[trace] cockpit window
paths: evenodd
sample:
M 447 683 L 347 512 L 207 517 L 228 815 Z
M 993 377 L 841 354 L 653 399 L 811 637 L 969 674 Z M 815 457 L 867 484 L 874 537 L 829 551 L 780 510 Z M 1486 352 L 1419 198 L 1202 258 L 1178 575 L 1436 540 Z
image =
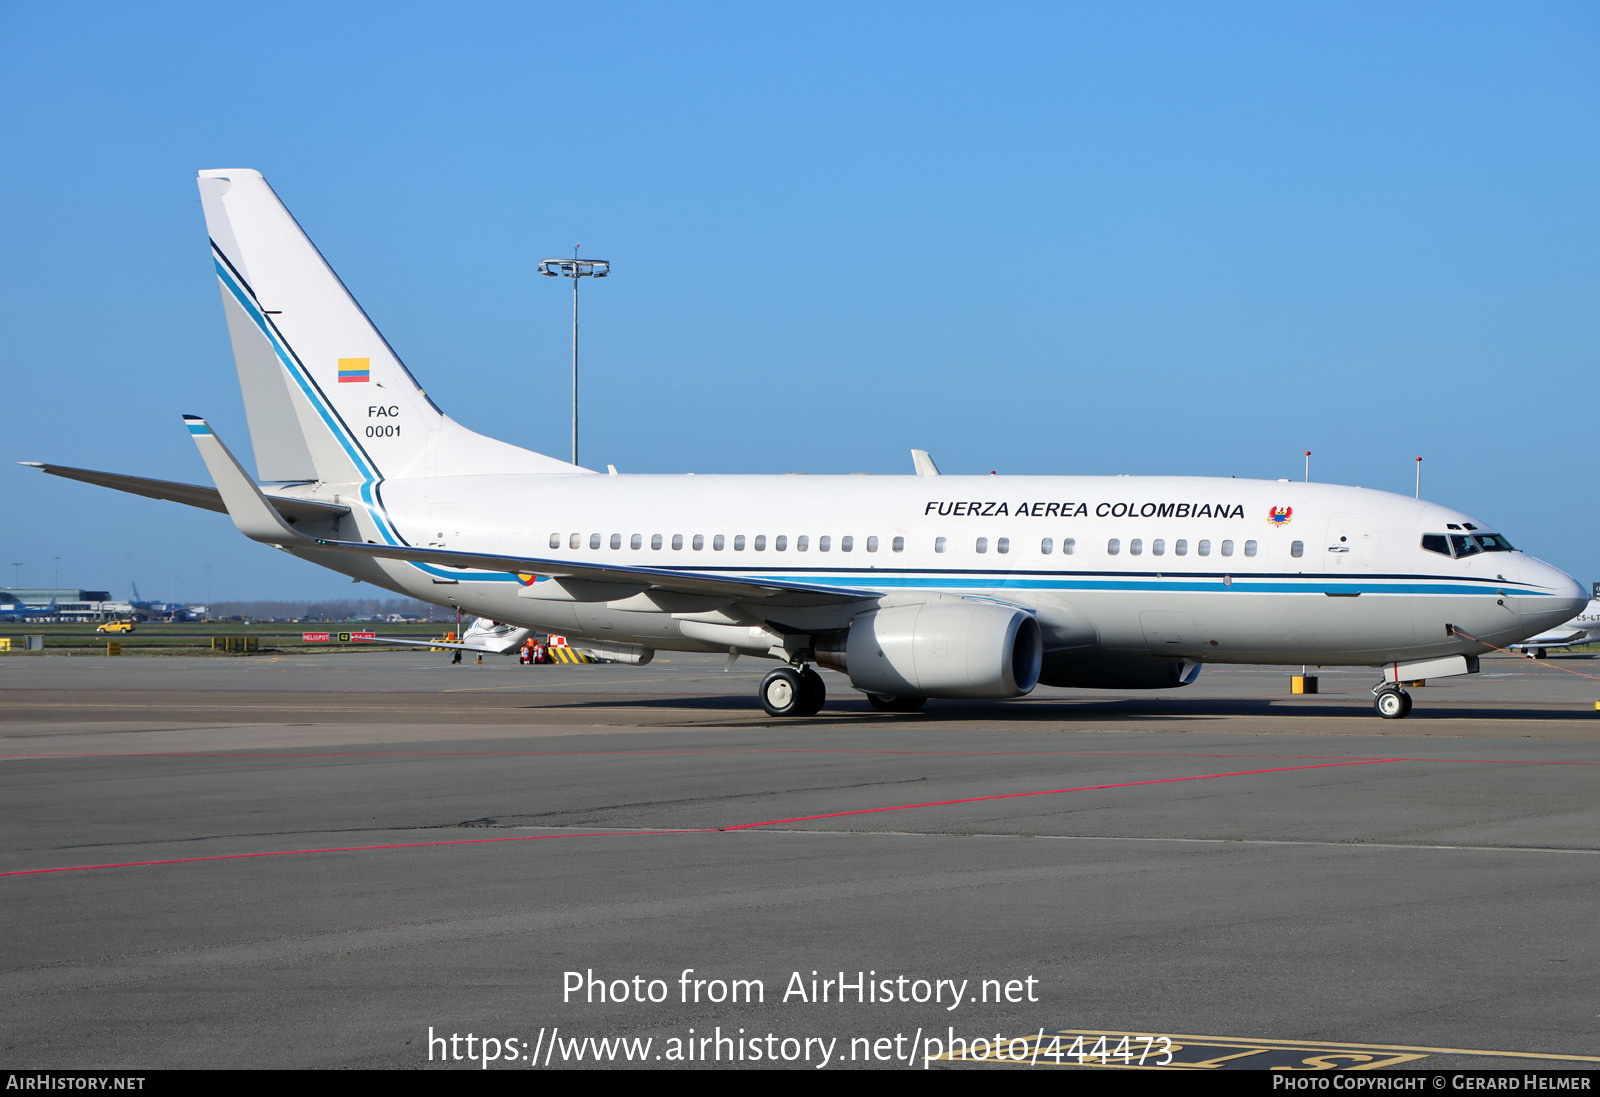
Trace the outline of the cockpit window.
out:
M 1483 552 L 1503 552 L 1516 551 L 1503 536 L 1495 533 L 1478 532 L 1474 534 L 1423 534 L 1422 539 L 1422 549 L 1458 558 L 1474 555 Z

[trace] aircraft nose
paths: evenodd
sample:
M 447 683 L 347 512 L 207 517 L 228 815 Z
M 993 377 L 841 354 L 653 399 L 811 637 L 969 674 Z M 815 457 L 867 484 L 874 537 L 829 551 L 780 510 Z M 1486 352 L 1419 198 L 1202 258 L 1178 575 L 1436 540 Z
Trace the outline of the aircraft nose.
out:
M 1532 560 L 1533 572 L 1526 579 L 1540 589 L 1538 595 L 1518 597 L 1518 612 L 1524 624 L 1540 632 L 1563 624 L 1579 614 L 1589 603 L 1588 593 L 1580 583 L 1560 570 L 1540 561 Z

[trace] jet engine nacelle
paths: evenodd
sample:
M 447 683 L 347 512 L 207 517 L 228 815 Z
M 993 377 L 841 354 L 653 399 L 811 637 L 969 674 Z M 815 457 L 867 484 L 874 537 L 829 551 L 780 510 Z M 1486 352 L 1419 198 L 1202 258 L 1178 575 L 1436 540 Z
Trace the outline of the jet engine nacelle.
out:
M 817 653 L 818 661 L 848 674 L 853 686 L 869 693 L 897 697 L 1007 698 L 1028 694 L 1038 682 L 1043 648 L 1040 626 L 1030 614 L 1015 608 L 972 601 L 953 601 L 885 608 L 854 617 L 840 651 L 837 646 Z
M 1048 686 L 1102 689 L 1155 689 L 1179 687 L 1191 684 L 1198 676 L 1202 664 L 1191 660 L 1158 661 L 1154 660 L 1093 658 L 1087 659 L 1058 656 L 1047 660 L 1041 672 L 1041 681 Z

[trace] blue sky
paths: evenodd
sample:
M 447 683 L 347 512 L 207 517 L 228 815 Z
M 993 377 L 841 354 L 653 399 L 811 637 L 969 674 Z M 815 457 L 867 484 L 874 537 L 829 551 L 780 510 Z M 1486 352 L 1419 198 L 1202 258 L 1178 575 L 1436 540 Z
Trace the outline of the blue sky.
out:
M 203 414 L 241 451 L 247 435 L 193 177 L 201 167 L 260 168 L 440 406 L 474 429 L 559 456 L 568 449 L 568 286 L 533 274 L 537 259 L 572 249 L 614 262 L 614 277 L 583 289 L 584 463 L 641 472 L 909 472 L 909 447 L 929 448 L 946 472 L 1194 474 L 1300 478 L 1309 448 L 1314 478 L 1410 493 L 1419 454 L 1425 496 L 1476 514 L 1582 580 L 1600 579 L 1592 423 L 1600 374 L 1600 8 L 1590 3 L 482 4 L 69 5 L 13 2 L 0 7 L 0 116 L 4 121 L 5 456 L 204 482 L 179 414 Z M 67 584 L 185 600 L 216 599 L 357 596 L 346 580 L 242 540 L 222 517 L 60 481 L 8 464 L 0 470 L 2 581 Z

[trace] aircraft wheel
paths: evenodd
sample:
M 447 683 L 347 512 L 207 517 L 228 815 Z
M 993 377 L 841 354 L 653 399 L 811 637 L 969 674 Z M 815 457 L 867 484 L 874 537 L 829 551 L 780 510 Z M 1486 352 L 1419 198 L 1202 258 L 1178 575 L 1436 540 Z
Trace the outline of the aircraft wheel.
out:
M 1535 657 L 1539 660 L 1545 660 L 1547 656 L 1546 649 L 1541 648 L 1537 649 Z
M 1411 710 L 1412 700 L 1409 694 L 1399 688 L 1386 688 L 1378 693 L 1375 698 L 1375 708 L 1379 716 L 1386 719 L 1397 719 L 1406 717 Z
M 808 692 L 799 672 L 787 667 L 772 671 L 764 678 L 758 692 L 758 696 L 764 710 L 771 716 L 782 717 L 805 715 L 804 710 Z
M 913 712 L 920 711 L 927 698 L 913 696 L 907 697 L 900 697 L 867 693 L 867 698 L 872 707 L 881 712 Z
M 803 703 L 798 715 L 807 717 L 816 715 L 824 704 L 826 697 L 826 686 L 820 674 L 811 667 L 805 667 L 799 673 L 803 694 Z

